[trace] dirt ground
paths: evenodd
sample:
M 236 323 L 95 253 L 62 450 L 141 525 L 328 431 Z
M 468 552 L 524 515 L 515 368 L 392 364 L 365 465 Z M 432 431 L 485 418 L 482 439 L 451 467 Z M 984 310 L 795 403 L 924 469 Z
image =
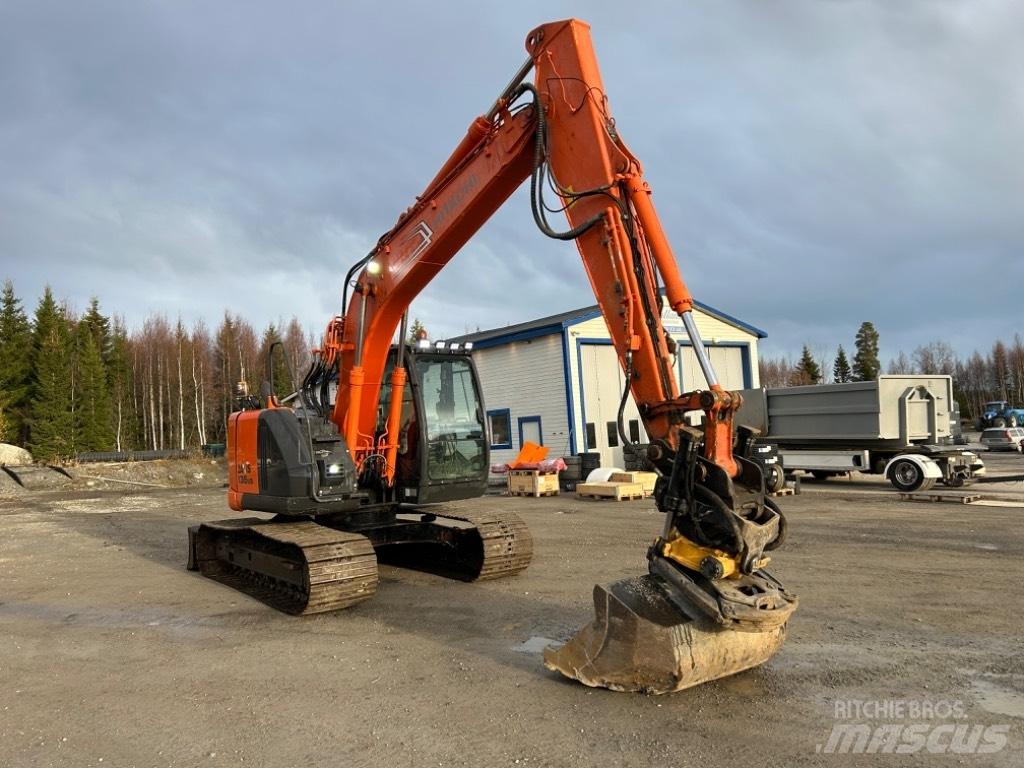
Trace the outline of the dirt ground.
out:
M 536 558 L 524 575 L 474 586 L 384 566 L 376 599 L 346 612 L 301 619 L 289 618 L 184 569 L 187 524 L 227 516 L 223 489 L 210 478 L 187 489 L 134 486 L 109 491 L 90 487 L 13 493 L 0 502 L 0 766 L 586 766 L 937 765 L 1020 766 L 1024 749 L 1024 590 L 1024 506 L 904 503 L 881 483 L 806 483 L 800 496 L 779 499 L 791 522 L 790 541 L 776 554 L 772 571 L 802 598 L 780 655 L 759 669 L 660 698 L 588 689 L 544 670 L 539 650 L 547 641 L 564 639 L 591 618 L 591 586 L 643 572 L 645 548 L 661 526 L 651 502 L 585 502 L 566 496 L 542 499 L 488 498 L 465 505 L 519 512 L 533 530 Z M 934 714 L 855 722 L 995 727 L 1007 743 L 992 754 L 827 754 L 832 727 L 858 702 L 931 706 Z M 999 491 L 1005 505 L 1024 501 L 1024 459 L 1008 456 L 986 459 L 994 478 L 966 490 Z M 942 719 L 955 704 L 959 719 Z

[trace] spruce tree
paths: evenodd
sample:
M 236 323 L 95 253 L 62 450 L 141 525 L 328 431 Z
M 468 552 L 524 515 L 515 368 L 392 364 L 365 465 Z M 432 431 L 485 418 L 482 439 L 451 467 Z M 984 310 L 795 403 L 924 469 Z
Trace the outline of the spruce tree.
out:
M 111 405 L 104 363 L 92 328 L 84 321 L 79 323 L 76 335 L 75 420 L 75 451 L 87 451 L 108 450 L 113 447 L 113 437 L 111 423 Z
M 46 460 L 71 456 L 74 451 L 73 391 L 70 384 L 72 361 L 69 327 L 64 311 L 57 306 L 50 288 L 47 286 L 36 310 L 34 318 L 32 361 L 32 392 L 29 407 L 29 447 L 37 460 Z
M 872 381 L 878 378 L 881 367 L 879 359 L 879 334 L 871 322 L 867 321 L 860 326 L 855 339 L 856 351 L 853 362 L 852 371 L 854 381 Z
M 426 338 L 426 329 L 418 318 L 414 318 L 408 332 L 408 343 L 414 346 L 416 345 L 420 338 Z
M 836 383 L 845 383 L 852 381 L 852 371 L 845 351 L 840 344 L 838 350 L 833 366 L 833 378 Z
M 91 297 L 89 309 L 81 319 L 79 324 L 84 324 L 92 335 L 96 346 L 104 363 L 108 363 L 112 352 L 112 339 L 110 318 L 100 313 L 98 297 Z
M 270 355 L 270 363 L 273 374 L 274 393 L 279 397 L 284 397 L 294 392 L 294 384 L 288 366 L 287 358 L 283 345 L 279 345 L 271 350 L 271 344 L 282 341 L 275 325 L 270 324 L 264 333 L 261 350 L 264 366 Z
M 32 339 L 31 326 L 18 298 L 15 294 L 12 281 L 6 280 L 0 299 L 0 411 L 3 415 L 4 428 L 0 434 L 0 440 L 24 444 L 27 438 L 27 412 L 31 389 L 32 357 Z
M 808 345 L 803 345 L 801 358 L 794 371 L 792 384 L 797 385 L 815 384 L 820 383 L 822 376 L 820 367 L 809 349 Z

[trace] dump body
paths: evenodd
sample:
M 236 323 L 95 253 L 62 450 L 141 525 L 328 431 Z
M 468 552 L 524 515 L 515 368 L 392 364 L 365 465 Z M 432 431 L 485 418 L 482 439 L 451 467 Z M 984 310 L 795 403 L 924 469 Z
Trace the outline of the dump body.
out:
M 873 381 L 741 391 L 744 401 L 736 417 L 739 424 L 760 430 L 759 442 L 777 446 L 781 465 L 788 475 L 796 471 L 810 472 L 820 479 L 855 471 L 885 475 L 899 491 L 927 490 L 935 482 L 958 487 L 984 473 L 984 465 L 975 453 L 953 444 L 958 432 L 953 423 L 958 417 L 950 375 L 884 375 Z
M 742 390 L 743 404 L 736 417 L 738 423 L 761 430 L 762 439 L 792 447 L 846 447 L 897 448 L 946 442 L 951 436 L 950 417 L 954 403 L 951 377 L 938 375 L 882 375 L 876 381 Z

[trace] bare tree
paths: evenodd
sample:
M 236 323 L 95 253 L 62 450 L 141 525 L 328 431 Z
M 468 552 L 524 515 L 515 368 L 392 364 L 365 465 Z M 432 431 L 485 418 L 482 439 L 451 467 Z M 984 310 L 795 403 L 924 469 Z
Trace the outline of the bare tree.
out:
M 991 371 L 993 388 L 998 398 L 1004 400 L 1008 399 L 1008 392 L 1010 381 L 1010 373 L 1008 356 L 1006 346 L 1001 340 L 997 340 L 993 346 L 991 357 Z
M 191 371 L 192 375 L 196 426 L 200 445 L 207 444 L 205 418 L 205 408 L 203 372 L 203 362 L 200 358 L 197 373 L 197 350 L 201 350 L 202 356 L 207 353 L 207 343 L 205 327 L 200 320 L 193 329 L 191 337 Z
M 185 450 L 185 428 L 184 405 L 184 389 L 182 367 L 182 360 L 184 353 L 184 340 L 186 336 L 183 324 L 179 316 L 176 328 L 177 352 L 177 372 L 178 390 L 177 394 L 178 406 L 179 432 L 179 450 Z
M 794 374 L 794 364 L 787 358 L 781 356 L 777 358 L 759 358 L 759 375 L 761 386 L 772 388 L 789 386 Z
M 887 370 L 888 375 L 908 375 L 914 372 L 913 368 L 906 354 L 901 350 L 896 358 L 890 360 Z
M 956 367 L 956 356 L 951 346 L 943 341 L 933 341 L 927 344 L 917 347 L 913 353 L 914 368 L 917 373 L 924 374 L 930 374 L 953 375 Z

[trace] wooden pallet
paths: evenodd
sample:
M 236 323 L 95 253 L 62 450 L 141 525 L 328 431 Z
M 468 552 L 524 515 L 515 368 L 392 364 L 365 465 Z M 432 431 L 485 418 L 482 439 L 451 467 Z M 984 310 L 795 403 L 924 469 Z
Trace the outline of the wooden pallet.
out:
M 514 491 L 510 490 L 506 492 L 508 496 L 521 497 L 531 497 L 535 498 L 559 495 L 559 490 L 540 491 L 536 492 L 528 491 Z
M 983 498 L 982 494 L 967 495 L 969 494 L 958 494 L 937 492 L 935 493 L 899 493 L 900 499 L 904 501 L 929 502 L 937 503 L 942 502 L 965 504 L 970 504 Z
M 578 498 L 584 498 L 602 500 L 622 501 L 639 500 L 645 497 L 643 486 L 639 483 L 617 482 L 598 482 L 582 483 L 575 486 Z
M 777 497 L 784 496 L 788 496 L 795 495 L 795 491 L 794 488 L 787 487 L 779 490 L 767 493 L 768 495 Z
M 643 471 L 613 472 L 608 480 L 612 482 L 618 482 L 637 483 L 641 484 L 645 496 L 649 497 L 653 495 L 655 486 L 658 476 L 656 473 Z

